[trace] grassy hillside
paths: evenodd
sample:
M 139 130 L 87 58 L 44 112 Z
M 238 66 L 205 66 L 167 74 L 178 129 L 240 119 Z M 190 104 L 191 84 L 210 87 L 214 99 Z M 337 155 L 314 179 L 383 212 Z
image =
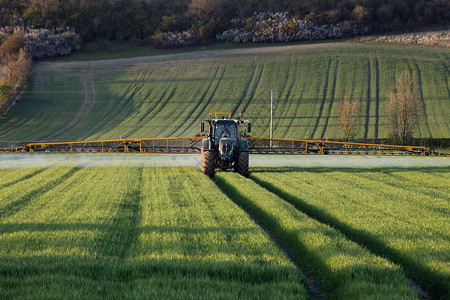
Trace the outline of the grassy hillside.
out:
M 361 99 L 363 108 L 357 137 L 364 138 L 386 137 L 388 132 L 385 104 L 389 93 L 393 91 L 396 74 L 404 70 L 409 70 L 415 75 L 424 116 L 416 133 L 416 137 L 450 137 L 448 114 L 450 110 L 449 71 L 449 49 L 442 49 L 349 43 L 340 42 L 306 45 L 275 46 L 225 50 L 203 51 L 147 57 L 98 61 L 42 62 L 35 65 L 31 87 L 25 92 L 21 102 L 14 107 L 6 118 L 0 120 L 0 140 L 11 141 L 70 140 L 190 136 L 199 132 L 199 121 L 208 117 L 208 112 L 231 111 L 236 118 L 239 112 L 244 112 L 246 118 L 252 121 L 255 136 L 265 137 L 269 135 L 270 89 L 274 90 L 275 101 L 274 138 L 332 138 L 341 136 L 336 126 L 339 101 L 345 97 Z

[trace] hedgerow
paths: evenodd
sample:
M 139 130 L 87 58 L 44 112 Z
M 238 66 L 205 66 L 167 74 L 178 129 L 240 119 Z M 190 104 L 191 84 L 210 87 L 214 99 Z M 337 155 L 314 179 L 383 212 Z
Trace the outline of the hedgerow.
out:
M 287 12 L 278 12 L 274 13 L 264 12 L 265 13 L 254 14 L 251 18 L 243 19 L 233 19 L 231 22 L 233 27 L 216 36 L 217 40 L 226 42 L 237 43 L 243 43 L 252 42 L 256 43 L 277 42 L 285 42 L 312 40 L 334 39 L 339 38 L 356 36 L 368 33 L 370 28 L 358 26 L 349 22 L 343 22 L 336 24 L 317 25 L 309 21 L 294 18 L 289 16 Z
M 78 36 L 74 29 L 66 28 L 67 29 L 55 30 L 41 29 L 21 27 L 4 27 L 0 29 L 0 41 L 5 40 L 7 36 L 16 33 L 22 33 L 25 39 L 24 46 L 24 50 L 33 58 L 39 59 L 43 58 L 67 55 L 80 48 Z
M 191 31 L 185 31 L 181 32 L 159 32 L 155 33 L 152 37 L 152 41 L 153 45 L 157 48 L 163 49 L 168 48 L 185 48 L 194 46 L 199 43 L 197 36 Z

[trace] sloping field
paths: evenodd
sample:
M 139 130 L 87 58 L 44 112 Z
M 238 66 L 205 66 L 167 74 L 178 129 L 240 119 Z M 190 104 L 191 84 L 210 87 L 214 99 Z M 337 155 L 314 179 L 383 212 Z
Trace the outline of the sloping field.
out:
M 322 44 L 278 46 L 228 50 L 198 51 L 181 54 L 113 60 L 82 62 L 38 62 L 34 69 L 32 84 L 20 102 L 12 109 L 7 118 L 0 119 L 0 141 L 84 140 L 98 139 L 191 136 L 199 132 L 199 121 L 207 118 L 209 112 L 230 111 L 236 118 L 239 112 L 244 112 L 246 118 L 252 121 L 255 136 L 266 137 L 269 133 L 270 89 L 274 90 L 275 105 L 274 138 L 327 138 L 340 137 L 336 124 L 339 101 L 345 97 L 361 99 L 363 108 L 357 137 L 363 138 L 387 137 L 387 122 L 385 105 L 389 92 L 393 91 L 396 73 L 409 69 L 415 76 L 420 98 L 420 102 L 425 115 L 417 132 L 416 137 L 448 137 L 450 133 L 448 113 L 450 109 L 449 68 L 450 50 L 443 49 L 349 43 L 324 43 Z

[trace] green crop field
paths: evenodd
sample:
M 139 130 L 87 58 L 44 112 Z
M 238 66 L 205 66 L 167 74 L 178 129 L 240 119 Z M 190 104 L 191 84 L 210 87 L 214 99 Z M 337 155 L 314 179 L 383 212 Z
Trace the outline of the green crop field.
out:
M 273 46 L 250 48 L 200 51 L 145 57 L 90 61 L 56 61 L 35 63 L 32 80 L 21 100 L 0 123 L 0 141 L 86 140 L 118 138 L 144 138 L 192 136 L 199 132 L 199 121 L 207 118 L 209 112 L 232 112 L 235 118 L 241 112 L 254 124 L 253 136 L 265 137 L 269 136 L 270 90 L 274 89 L 274 138 L 335 138 L 341 136 L 336 126 L 339 101 L 345 97 L 362 100 L 362 111 L 357 138 L 385 138 L 388 133 L 387 114 L 385 106 L 389 92 L 393 92 L 396 73 L 409 69 L 415 77 L 423 116 L 415 137 L 447 138 L 450 133 L 448 113 L 450 109 L 450 88 L 449 49 L 368 44 L 344 42 L 305 45 Z
M 447 298 L 449 291 L 449 201 L 450 171 L 448 167 L 403 169 L 399 168 L 361 169 L 326 168 L 307 169 L 279 168 L 253 168 L 249 180 L 231 172 L 219 172 L 212 181 L 196 168 L 86 167 L 55 167 L 46 168 L 0 169 L 0 297 L 57 298 L 155 298 L 287 298 L 304 299 L 309 297 L 354 298 L 392 298 L 415 299 L 423 293 L 428 296 Z
M 254 181 L 312 217 L 339 230 L 350 238 L 373 252 L 391 259 L 395 262 L 404 266 L 410 276 L 434 287 L 437 294 L 449 296 L 450 286 L 450 231 L 449 227 L 450 173 L 448 168 L 402 170 L 396 169 L 363 170 L 359 169 L 287 169 L 255 170 L 251 176 Z
M 47 169 L 3 170 L 0 174 L 1 185 L 0 196 L 0 295 L 2 299 L 14 297 L 47 298 L 149 298 L 228 298 L 269 297 L 274 299 L 285 298 L 305 298 L 306 293 L 301 276 L 283 252 L 274 245 L 263 231 L 251 221 L 247 215 L 223 195 L 212 182 L 195 169 L 119 168 L 71 168 L 55 167 Z

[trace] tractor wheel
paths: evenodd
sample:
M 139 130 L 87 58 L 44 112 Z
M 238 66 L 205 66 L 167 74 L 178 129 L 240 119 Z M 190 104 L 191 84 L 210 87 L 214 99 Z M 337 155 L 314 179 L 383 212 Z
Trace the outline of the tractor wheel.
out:
M 217 155 L 216 151 L 202 151 L 201 154 L 201 169 L 204 174 L 212 178 L 214 176 L 216 165 L 216 159 Z
M 238 152 L 237 159 L 237 167 L 236 171 L 242 175 L 246 177 L 249 177 L 249 153 L 247 152 Z

